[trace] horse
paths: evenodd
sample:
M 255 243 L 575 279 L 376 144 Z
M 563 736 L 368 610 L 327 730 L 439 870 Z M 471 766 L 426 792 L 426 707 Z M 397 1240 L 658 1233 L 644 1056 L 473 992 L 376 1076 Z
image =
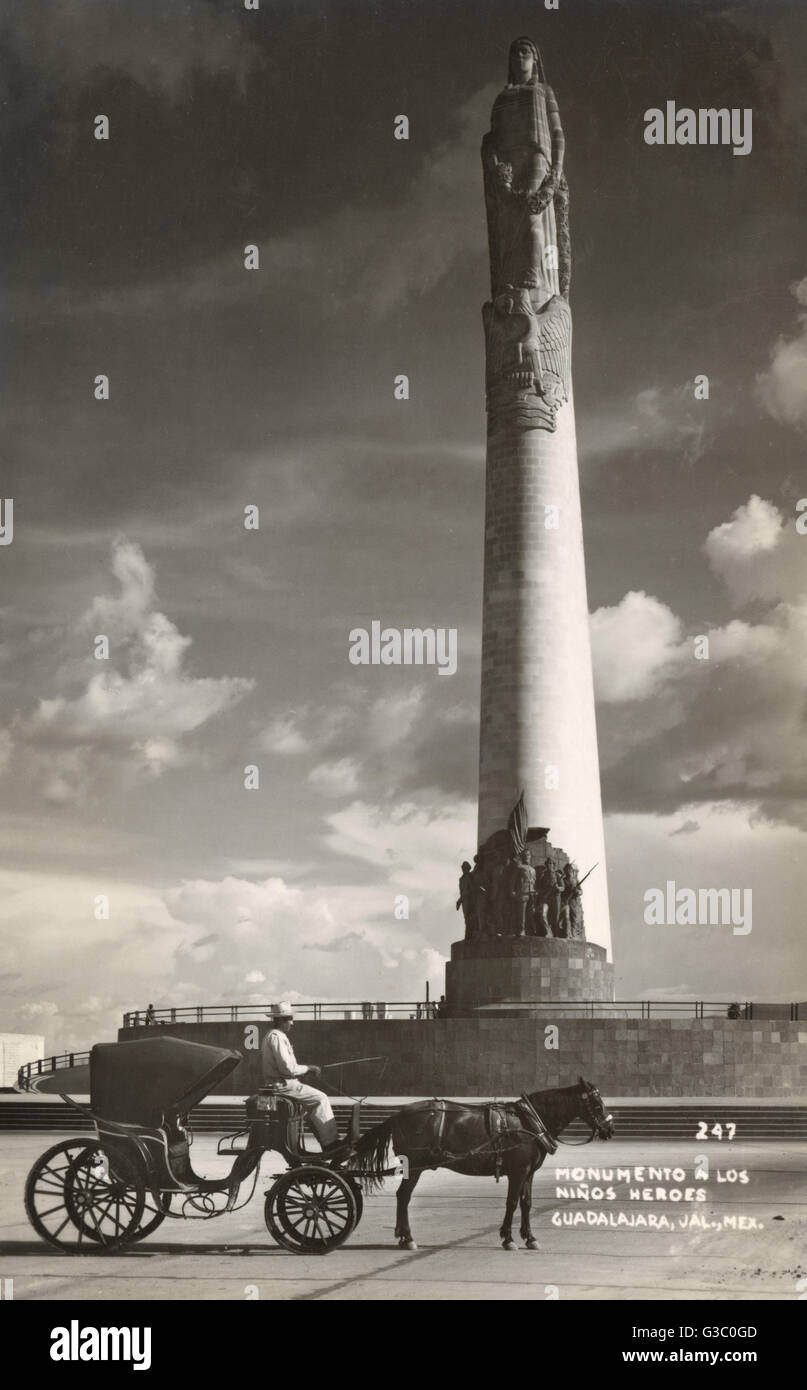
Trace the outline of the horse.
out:
M 397 1210 L 395 1233 L 399 1249 L 417 1250 L 409 1222 L 408 1210 L 411 1196 L 423 1171 L 445 1167 L 470 1176 L 507 1175 L 508 1185 L 505 1214 L 499 1233 L 505 1251 L 517 1250 L 511 1229 L 517 1204 L 521 1212 L 520 1234 L 528 1250 L 540 1249 L 530 1227 L 533 1175 L 542 1165 L 548 1151 L 557 1147 L 557 1137 L 575 1118 L 581 1118 L 591 1127 L 591 1138 L 609 1139 L 614 1131 L 612 1116 L 606 1112 L 599 1090 L 580 1076 L 576 1085 L 530 1093 L 517 1102 L 466 1104 L 435 1099 L 417 1102 L 396 1111 L 388 1120 L 372 1128 L 357 1142 L 346 1165 L 369 1190 L 378 1190 L 390 1165 L 390 1147 L 404 1163 L 404 1176 L 396 1194 Z M 547 1145 L 544 1137 L 546 1130 L 551 1138 Z

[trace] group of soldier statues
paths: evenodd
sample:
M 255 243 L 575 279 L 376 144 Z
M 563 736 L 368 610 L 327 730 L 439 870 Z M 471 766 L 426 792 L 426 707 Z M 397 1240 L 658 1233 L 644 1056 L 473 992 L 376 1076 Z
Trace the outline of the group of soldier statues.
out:
M 462 865 L 456 909 L 462 908 L 466 929 L 466 939 L 527 936 L 583 940 L 584 936 L 582 887 L 576 865 L 569 861 L 565 865 L 547 858 L 537 869 L 533 866 L 530 851 L 525 850 L 508 858 L 502 855 L 474 856 L 473 868 L 466 860 Z

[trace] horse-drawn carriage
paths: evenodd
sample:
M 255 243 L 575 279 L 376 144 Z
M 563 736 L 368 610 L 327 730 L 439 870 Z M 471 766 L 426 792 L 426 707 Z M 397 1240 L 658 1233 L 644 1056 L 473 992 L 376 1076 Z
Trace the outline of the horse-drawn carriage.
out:
M 36 1232 L 57 1249 L 82 1254 L 126 1248 L 153 1232 L 167 1218 L 209 1219 L 244 1206 L 255 1192 L 262 1156 L 269 1151 L 285 1159 L 286 1170 L 271 1174 L 263 1211 L 269 1232 L 285 1249 L 302 1254 L 324 1254 L 346 1241 L 362 1216 L 362 1185 L 374 1189 L 385 1177 L 400 1173 L 395 1236 L 401 1248 L 416 1249 L 408 1219 L 409 1200 L 422 1172 L 442 1167 L 473 1176 L 508 1177 L 506 1212 L 500 1233 L 505 1250 L 515 1249 L 511 1227 L 516 1204 L 521 1206 L 521 1234 L 529 1249 L 539 1248 L 529 1225 L 533 1174 L 556 1148 L 559 1134 L 576 1119 L 582 1119 L 592 1138 L 609 1139 L 614 1127 L 597 1088 L 580 1077 L 576 1085 L 528 1094 L 513 1102 L 462 1103 L 434 1098 L 408 1104 L 360 1137 L 357 1104 L 348 1138 L 332 1156 L 305 1149 L 303 1109 L 273 1086 L 263 1087 L 246 1101 L 245 1126 L 219 1141 L 218 1152 L 234 1157 L 228 1175 L 216 1178 L 199 1177 L 191 1165 L 188 1114 L 242 1059 L 237 1052 L 163 1036 L 93 1047 L 90 1057 L 90 1109 L 63 1098 L 91 1118 L 96 1134 L 62 1141 L 42 1155 L 27 1177 L 25 1205 Z M 242 1201 L 241 1187 L 252 1181 Z M 391 1166 L 394 1154 L 403 1167 Z
M 37 1233 L 56 1248 L 73 1253 L 95 1253 L 123 1248 L 148 1236 L 168 1217 L 207 1219 L 235 1210 L 250 1200 L 256 1187 L 263 1153 L 281 1154 L 288 1168 L 275 1175 L 265 1195 L 265 1220 L 270 1234 L 285 1248 L 301 1254 L 323 1254 L 341 1244 L 356 1227 L 363 1211 L 360 1181 L 339 1169 L 352 1146 L 348 1143 L 333 1160 L 305 1149 L 303 1111 L 291 1100 L 264 1086 L 246 1101 L 246 1126 L 219 1141 L 218 1153 L 234 1156 L 227 1176 L 206 1179 L 193 1171 L 187 1115 L 243 1059 L 237 1052 L 164 1036 L 154 1038 L 94 1046 L 90 1058 L 90 1104 L 88 1109 L 65 1095 L 64 1100 L 91 1118 L 96 1134 L 69 1139 L 52 1147 L 37 1160 L 28 1177 L 25 1192 L 26 1211 Z M 351 1142 L 358 1140 L 358 1108 L 353 1113 Z M 243 1201 L 240 1195 L 244 1183 L 251 1183 Z

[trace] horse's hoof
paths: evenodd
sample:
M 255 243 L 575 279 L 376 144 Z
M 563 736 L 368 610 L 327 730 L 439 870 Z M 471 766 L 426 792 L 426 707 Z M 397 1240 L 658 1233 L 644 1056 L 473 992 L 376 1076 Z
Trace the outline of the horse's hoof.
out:
M 398 1249 L 415 1250 L 418 1248 L 415 1241 L 410 1238 L 401 1237 L 398 1242 Z
M 530 1250 L 539 1250 L 540 1248 L 538 1241 L 533 1238 L 527 1240 L 525 1249 Z
M 506 1240 L 502 1242 L 502 1248 L 507 1251 L 517 1251 L 518 1247 L 513 1240 Z

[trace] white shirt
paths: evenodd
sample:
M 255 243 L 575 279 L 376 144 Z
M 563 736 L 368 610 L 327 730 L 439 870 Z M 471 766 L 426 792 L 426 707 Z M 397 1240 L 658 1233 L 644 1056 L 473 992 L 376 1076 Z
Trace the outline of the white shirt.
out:
M 264 1082 L 268 1083 L 298 1077 L 308 1072 L 308 1066 L 298 1063 L 288 1035 L 279 1029 L 273 1029 L 266 1036 L 262 1045 L 262 1069 Z

